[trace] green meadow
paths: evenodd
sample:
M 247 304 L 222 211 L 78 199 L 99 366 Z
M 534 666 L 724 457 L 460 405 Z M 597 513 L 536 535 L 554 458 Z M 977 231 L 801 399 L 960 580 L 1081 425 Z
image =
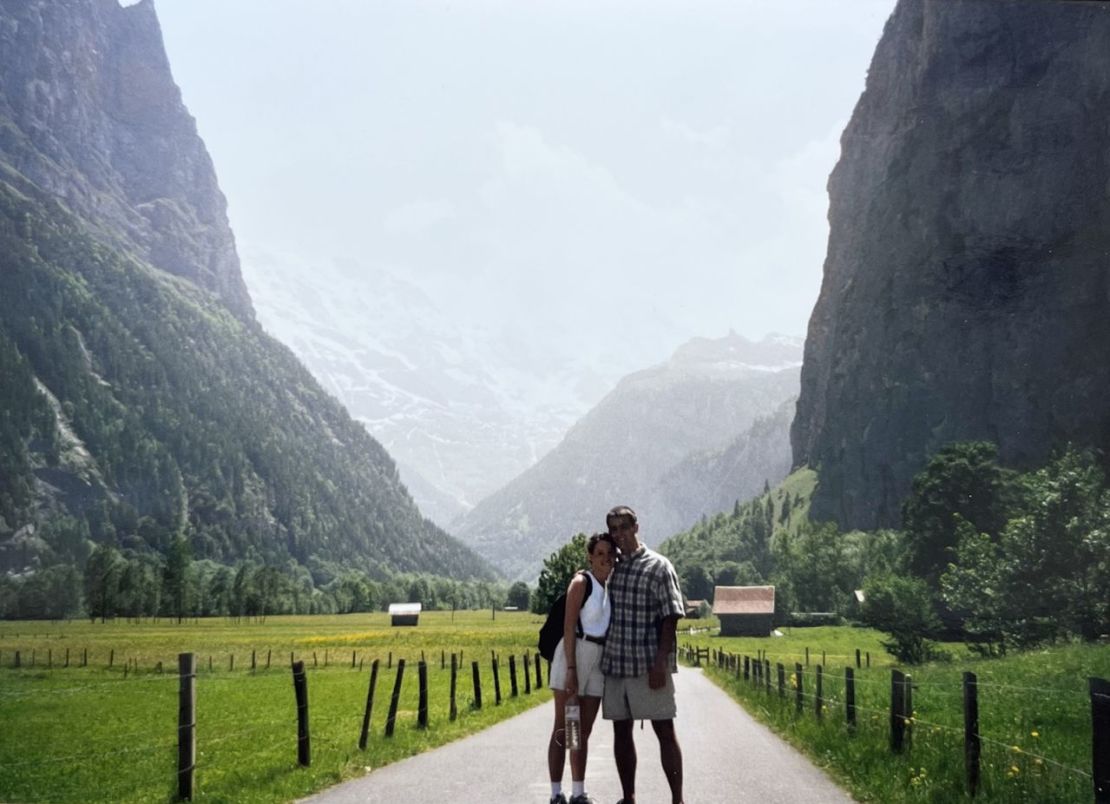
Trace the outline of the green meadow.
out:
M 752 714 L 805 753 L 846 787 L 857 800 L 880 802 L 948 802 L 966 799 L 962 673 L 969 671 L 977 675 L 982 779 L 975 800 L 1009 802 L 1089 802 L 1093 799 L 1091 702 L 1088 677 L 1110 678 L 1110 645 L 1070 644 L 988 660 L 969 653 L 962 645 L 945 645 L 951 660 L 912 667 L 899 666 L 881 647 L 881 633 L 868 629 L 845 627 L 782 629 L 784 636 L 767 639 L 719 637 L 713 631 L 680 636 L 680 645 L 752 657 L 763 655 L 772 663 L 771 691 L 711 662 L 705 671 Z M 908 740 L 900 754 L 892 752 L 890 719 L 891 671 L 896 668 L 912 676 L 912 719 Z M 845 722 L 845 667 L 854 669 L 857 721 L 854 729 Z M 802 664 L 802 710 L 798 712 L 794 664 Z M 816 670 L 823 663 L 821 718 L 817 718 Z M 777 663 L 786 666 L 785 695 L 778 695 Z M 855 649 L 861 651 L 861 667 L 856 668 Z
M 262 621 L 207 619 L 185 622 L 0 622 L 0 772 L 0 800 L 33 802 L 120 801 L 171 801 L 176 796 L 177 655 L 191 651 L 197 656 L 196 733 L 197 757 L 194 800 L 252 802 L 294 800 L 332 784 L 480 730 L 551 698 L 548 691 L 536 689 L 533 662 L 527 694 L 522 670 L 525 655 L 532 657 L 541 617 L 523 612 L 422 612 L 418 627 L 391 627 L 387 613 L 334 616 L 269 617 Z M 297 766 L 296 713 L 290 658 L 305 662 L 308 679 L 312 766 Z M 379 662 L 368 744 L 362 752 L 358 744 L 373 659 Z M 418 663 L 423 656 L 428 666 L 428 728 L 418 728 Z M 400 658 L 406 661 L 394 734 L 386 739 L 384 729 Z M 450 720 L 450 654 L 462 657 L 457 679 L 457 718 Z M 479 661 L 482 709 L 475 709 L 471 662 Z M 492 656 L 497 654 L 502 701 L 496 704 Z M 518 696 L 511 695 L 509 656 L 516 657 Z

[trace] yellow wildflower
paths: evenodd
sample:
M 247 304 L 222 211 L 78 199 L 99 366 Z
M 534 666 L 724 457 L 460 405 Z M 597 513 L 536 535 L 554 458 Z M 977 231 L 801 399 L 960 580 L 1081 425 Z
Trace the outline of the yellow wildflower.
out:
M 1030 733 L 1033 738 L 1039 738 L 1039 732 L 1036 730 L 1034 730 Z

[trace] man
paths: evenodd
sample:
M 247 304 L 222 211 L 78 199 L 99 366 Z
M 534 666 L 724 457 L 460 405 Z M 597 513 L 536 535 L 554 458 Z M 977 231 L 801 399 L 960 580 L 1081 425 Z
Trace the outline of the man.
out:
M 670 560 L 639 543 L 637 515 L 629 506 L 618 506 L 607 512 L 606 523 L 621 555 L 608 583 L 611 600 L 611 621 L 601 665 L 604 675 L 603 718 L 613 721 L 615 758 L 623 796 L 621 804 L 634 804 L 637 757 L 633 737 L 633 720 L 650 720 L 660 745 L 661 762 L 669 784 L 674 804 L 681 804 L 683 776 L 681 751 L 675 734 L 673 720 L 676 713 L 673 673 L 677 672 L 676 651 L 676 623 L 685 610 L 677 576 Z

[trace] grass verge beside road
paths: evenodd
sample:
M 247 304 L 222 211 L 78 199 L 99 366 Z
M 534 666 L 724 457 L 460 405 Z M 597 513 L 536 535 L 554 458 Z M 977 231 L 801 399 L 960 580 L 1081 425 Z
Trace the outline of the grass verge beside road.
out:
M 550 692 L 537 688 L 531 663 L 531 694 L 525 694 L 523 655 L 532 655 L 541 618 L 526 612 L 424 612 L 417 627 L 390 628 L 388 614 L 267 618 L 265 622 L 240 622 L 218 619 L 182 623 L 0 622 L 0 773 L 0 801 L 171 801 L 176 793 L 177 653 L 191 651 L 197 655 L 197 764 L 194 800 L 249 802 L 289 801 L 397 760 L 470 734 L 550 699 Z M 297 767 L 296 713 L 289 653 L 307 666 L 312 763 L 308 768 Z M 367 751 L 357 748 L 373 658 L 380 661 Z M 428 663 L 429 727 L 417 728 L 418 665 L 422 652 Z M 406 662 L 395 733 L 390 739 L 382 736 L 400 658 Z M 450 654 L 463 656 L 457 683 L 458 719 L 449 720 Z M 472 660 L 479 662 L 483 707 L 473 708 Z M 502 704 L 496 705 L 490 652 L 498 654 Z M 516 656 L 519 695 L 511 697 L 509 655 Z M 87 650 L 88 667 L 77 666 Z M 12 667 L 18 650 L 21 667 Z M 70 667 L 63 667 L 68 647 Z
M 865 628 L 796 628 L 780 639 L 724 638 L 706 633 L 680 636 L 680 643 L 754 658 L 762 649 L 772 664 L 772 690 L 737 677 L 736 671 L 710 666 L 705 672 L 756 717 L 809 756 L 863 802 L 950 802 L 966 798 L 962 675 L 965 670 L 977 674 L 981 744 L 981 781 L 976 800 L 1015 802 L 1090 802 L 1093 796 L 1090 698 L 1087 677 L 1110 678 L 1110 646 L 1072 644 L 990 660 L 970 655 L 962 645 L 945 645 L 953 655 L 952 661 L 902 668 L 878 645 L 882 635 Z M 891 671 L 896 667 L 913 676 L 911 737 L 901 753 L 892 753 L 890 717 Z M 846 724 L 844 667 L 855 669 L 857 724 L 853 729 Z M 823 650 L 827 658 L 823 671 L 823 707 L 818 719 L 814 680 Z M 802 709 L 798 712 L 794 665 L 802 662 Z M 871 653 L 871 667 L 855 668 L 855 648 Z M 786 665 L 785 695 L 778 695 L 776 664 Z M 807 646 L 811 663 L 804 664 Z

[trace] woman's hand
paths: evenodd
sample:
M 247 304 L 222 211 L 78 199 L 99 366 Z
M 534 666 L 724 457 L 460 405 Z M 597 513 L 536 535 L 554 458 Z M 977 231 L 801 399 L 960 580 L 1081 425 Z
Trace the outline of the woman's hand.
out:
M 576 669 L 575 667 L 568 667 L 565 676 L 565 692 L 569 695 L 577 695 L 578 691 L 578 687 Z

